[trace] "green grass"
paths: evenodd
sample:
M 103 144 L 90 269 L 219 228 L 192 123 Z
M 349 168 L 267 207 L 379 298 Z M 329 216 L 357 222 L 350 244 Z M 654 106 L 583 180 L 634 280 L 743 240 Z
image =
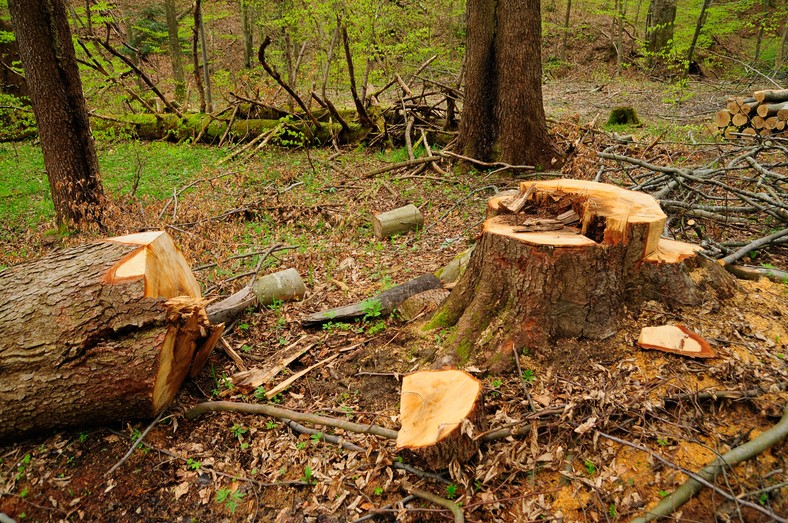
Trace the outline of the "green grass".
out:
M 125 197 L 130 195 L 136 173 L 139 172 L 139 183 L 135 196 L 156 199 L 164 199 L 170 196 L 174 187 L 180 187 L 193 180 L 205 176 L 204 172 L 225 155 L 226 151 L 212 147 L 180 145 L 162 142 L 122 142 L 98 145 L 99 165 L 105 189 L 111 197 Z M 11 229 L 32 227 L 54 217 L 54 211 L 40 147 L 30 142 L 17 143 L 0 143 L 0 213 L 7 228 Z

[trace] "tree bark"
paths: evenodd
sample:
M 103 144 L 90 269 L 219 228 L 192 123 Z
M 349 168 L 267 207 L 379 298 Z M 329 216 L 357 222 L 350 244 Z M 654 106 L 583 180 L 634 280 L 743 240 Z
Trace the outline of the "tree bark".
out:
M 165 0 L 165 7 L 168 32 L 168 39 L 170 51 L 174 85 L 174 96 L 177 101 L 182 102 L 185 94 L 185 77 L 183 68 L 181 47 L 179 35 L 178 20 L 176 11 L 175 0 Z
M 253 66 L 254 52 L 254 41 L 253 28 L 254 24 L 253 15 L 253 10 L 249 0 L 240 0 L 240 5 L 242 24 L 242 32 L 244 47 L 244 67 L 250 70 Z
M 459 145 L 464 155 L 483 161 L 499 161 L 514 165 L 531 165 L 548 169 L 561 162 L 559 154 L 548 135 L 542 99 L 541 36 L 540 0 L 480 0 L 467 3 L 466 87 L 463 112 L 460 124 Z
M 198 285 L 185 260 L 166 233 L 150 232 L 108 239 L 53 253 L 39 260 L 9 268 L 0 273 L 0 420 L 0 439 L 17 438 L 47 429 L 99 424 L 155 416 L 170 403 L 188 373 L 195 375 L 202 367 L 222 331 L 222 325 L 210 325 Z
M 194 11 L 194 22 L 192 44 L 192 55 L 194 70 L 194 76 L 195 82 L 200 99 L 200 112 L 205 114 L 206 110 L 205 90 L 203 85 L 202 74 L 200 67 L 200 59 L 198 54 L 199 48 L 200 32 L 202 23 L 201 0 L 195 0 Z
M 706 12 L 712 0 L 704 0 L 699 16 L 690 46 L 688 50 L 687 61 L 687 69 L 686 73 L 688 73 L 691 66 L 698 38 L 706 20 Z
M 65 7 L 63 0 L 9 0 L 8 4 L 24 68 L 33 109 L 35 116 L 58 224 L 62 226 L 81 226 L 101 222 L 105 201 L 94 142 L 92 137 Z
M 647 13 L 645 34 L 646 38 L 646 50 L 651 53 L 658 54 L 667 49 L 673 40 L 677 4 L 677 0 L 652 0 Z
M 571 208 L 580 218 L 579 229 L 568 227 L 538 232 L 521 232 L 537 221 L 524 214 L 508 214 L 500 203 L 510 195 L 502 194 L 489 201 L 487 219 L 466 271 L 430 323 L 430 327 L 456 326 L 446 345 L 460 364 L 473 360 L 476 365 L 494 370 L 508 368 L 512 361 L 512 351 L 525 348 L 548 350 L 555 339 L 573 337 L 603 340 L 617 331 L 627 305 L 636 305 L 644 300 L 656 299 L 670 305 L 697 305 L 707 298 L 706 289 L 720 289 L 721 293 L 729 292 L 732 279 L 719 265 L 710 262 L 705 266 L 695 253 L 700 247 L 660 238 L 666 217 L 655 200 L 649 196 L 605 184 L 575 180 L 553 180 L 522 183 L 536 186 L 525 212 L 539 215 L 539 225 Z

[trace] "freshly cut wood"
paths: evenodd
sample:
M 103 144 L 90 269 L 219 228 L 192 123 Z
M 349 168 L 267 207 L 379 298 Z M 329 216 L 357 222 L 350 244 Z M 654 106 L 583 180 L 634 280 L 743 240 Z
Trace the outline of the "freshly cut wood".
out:
M 778 119 L 776 116 L 772 116 L 765 119 L 765 128 L 770 130 L 774 130 L 777 126 Z
M 290 364 L 305 354 L 314 347 L 314 343 L 301 347 L 297 346 L 304 340 L 304 336 L 295 342 L 286 347 L 268 360 L 277 362 L 264 368 L 255 367 L 248 370 L 235 373 L 232 377 L 233 384 L 238 391 L 244 394 L 249 394 L 259 387 L 267 384 L 271 381 Z
M 751 136 L 755 136 L 758 134 L 756 130 L 752 127 L 746 127 L 741 130 L 741 134 Z
M 430 469 L 445 469 L 452 461 L 465 462 L 478 451 L 478 442 L 473 439 L 474 431 L 481 428 L 478 424 L 481 418 L 482 394 L 482 383 L 466 372 L 454 369 L 421 371 L 403 377 L 400 405 L 400 421 L 402 426 L 398 433 L 396 450 L 408 450 L 424 461 Z
M 738 113 L 733 115 L 732 120 L 732 124 L 738 127 L 746 126 L 749 122 L 749 119 L 746 114 L 742 113 Z
M 428 324 L 428 328 L 456 327 L 443 347 L 460 365 L 469 362 L 493 372 L 510 368 L 513 363 L 512 351 L 524 348 L 549 351 L 557 338 L 576 337 L 603 339 L 617 332 L 625 308 L 652 299 L 674 306 L 696 306 L 717 295 L 724 297 L 732 292 L 733 279 L 720 266 L 697 255 L 698 246 L 661 238 L 666 218 L 657 201 L 647 194 L 629 191 L 613 185 L 577 180 L 534 181 L 536 188 L 526 209 L 538 216 L 556 216 L 572 208 L 580 218 L 578 226 L 539 232 L 516 232 L 521 223 L 532 215 L 505 213 L 498 200 L 506 195 L 496 196 L 488 202 L 488 216 L 466 272 Z
M 332 321 L 351 321 L 365 316 L 371 310 L 376 309 L 381 317 L 389 314 L 409 297 L 427 290 L 441 288 L 442 284 L 439 278 L 430 273 L 418 277 L 381 293 L 367 300 L 349 305 L 315 313 L 302 318 L 302 324 L 306 326 L 316 325 Z
M 715 123 L 718 128 L 724 128 L 731 124 L 732 114 L 728 109 L 724 109 L 717 112 L 715 118 Z
M 501 201 L 501 206 L 511 213 L 519 213 L 523 207 L 527 202 L 535 187 L 535 185 L 531 184 L 521 190 L 515 195 L 510 198 Z
M 423 217 L 419 209 L 413 204 L 408 205 L 372 216 L 373 231 L 377 239 L 382 239 L 387 238 L 396 234 L 404 233 L 422 227 L 424 222 Z
M 753 128 L 757 130 L 763 129 L 765 126 L 765 119 L 760 116 L 756 115 L 752 117 L 750 122 Z
M 739 113 L 745 115 L 750 115 L 756 114 L 756 112 L 759 102 L 755 101 L 757 102 L 745 103 L 741 104 L 739 108 Z
M 750 104 L 756 102 L 755 98 L 751 97 L 732 97 L 734 98 L 729 98 L 726 104 L 726 108 L 733 114 L 740 112 L 741 107 L 746 104 Z
M 641 330 L 637 343 L 641 348 L 657 350 L 693 358 L 712 358 L 717 356 L 711 348 L 707 340 L 681 325 L 665 325 L 656 327 L 646 327 Z
M 780 109 L 777 114 L 779 120 L 788 121 L 788 108 L 783 108 L 785 109 Z
M 770 104 L 762 104 L 757 107 L 757 114 L 764 118 L 777 115 L 780 110 L 788 108 L 788 102 L 780 102 L 782 103 Z
M 207 308 L 207 313 L 212 323 L 222 323 L 229 324 L 249 307 L 272 305 L 276 302 L 288 302 L 301 300 L 305 296 L 306 288 L 297 270 L 292 267 L 278 272 L 266 275 L 258 279 L 251 287 L 247 286 L 225 299 L 211 304 Z
M 782 89 L 778 90 L 767 90 L 757 91 L 754 93 L 754 97 L 758 103 L 770 103 L 783 102 L 788 101 L 788 89 Z
M 100 424 L 155 416 L 170 403 L 187 375 L 199 370 L 221 334 L 223 326 L 210 323 L 198 285 L 185 259 L 165 232 L 157 231 L 112 238 L 52 253 L 41 259 L 9 268 L 0 273 L 0 395 L 0 439 L 20 438 L 32 433 L 49 429 Z

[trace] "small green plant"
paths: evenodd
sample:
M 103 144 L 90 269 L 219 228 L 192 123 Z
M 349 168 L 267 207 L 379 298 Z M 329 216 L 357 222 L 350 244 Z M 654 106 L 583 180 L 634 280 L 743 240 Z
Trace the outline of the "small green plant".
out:
M 758 501 L 761 506 L 766 506 L 768 502 L 769 498 L 768 494 L 764 491 L 759 497 Z
M 666 491 L 664 490 L 660 490 L 659 489 L 658 494 L 661 498 L 667 497 L 670 494 Z
M 273 420 L 269 420 L 266 424 L 266 429 L 271 430 L 277 428 L 278 424 L 274 421 Z
M 317 433 L 313 434 L 310 435 L 310 439 L 314 442 L 317 443 L 321 441 L 323 437 L 322 431 Z
M 234 437 L 239 438 L 240 438 L 249 431 L 248 430 L 248 429 L 242 425 L 238 424 L 239 423 L 234 423 L 233 427 L 230 430 Z
M 241 350 L 245 353 L 251 352 L 252 348 L 250 345 L 246 344 L 245 344 L 241 347 Z
M 450 484 L 446 486 L 446 497 L 451 500 L 456 498 L 458 488 L 456 484 L 452 483 L 450 483 Z
M 611 503 L 609 507 L 608 513 L 610 517 L 615 518 L 617 518 L 617 511 L 615 506 L 616 505 Z
M 228 488 L 222 488 L 217 491 L 215 499 L 216 503 L 221 505 L 222 503 L 229 511 L 233 515 L 238 505 L 242 501 L 245 496 L 245 494 L 236 490 L 232 491 Z
M 535 373 L 533 369 L 525 369 L 522 374 L 522 378 L 525 383 L 531 384 L 534 382 L 535 378 Z
M 192 459 L 193 458 L 188 458 L 186 463 L 188 468 L 195 471 L 199 470 L 202 466 L 202 462 Z
M 304 473 L 301 479 L 304 482 L 311 485 L 316 483 L 316 481 L 313 476 L 313 472 L 310 466 L 306 465 L 304 468 Z
M 253 394 L 256 399 L 261 400 L 265 399 L 266 395 L 266 391 L 264 386 L 261 385 L 256 388 Z
M 80 432 L 78 438 L 78 439 L 80 443 L 84 443 L 87 441 L 88 437 L 88 433 L 86 432 Z
M 367 328 L 366 333 L 368 335 L 375 335 L 387 329 L 385 321 L 381 320 Z
M 482 481 L 481 479 L 476 479 L 474 485 L 474 490 L 477 492 L 481 491 L 483 486 Z
M 501 387 L 502 383 L 503 383 L 501 378 L 494 378 L 491 383 L 491 385 L 493 389 L 497 389 Z
M 306 448 L 307 443 L 304 441 L 300 441 L 296 444 L 296 448 L 300 450 L 302 450 Z
M 657 440 L 657 444 L 663 447 L 665 447 L 669 445 L 669 441 L 667 439 L 663 438 L 658 438 Z
M 380 496 L 383 494 L 384 490 L 382 487 L 379 486 L 374 488 L 373 493 L 376 496 Z
M 19 496 L 20 498 L 24 498 L 28 496 L 29 491 L 28 487 L 25 487 L 20 493 L 19 491 Z
M 248 323 L 242 323 L 238 324 L 238 329 L 242 331 L 247 331 L 251 328 L 250 327 Z
M 586 472 L 589 476 L 594 475 L 597 471 L 597 469 L 593 461 L 586 459 L 585 461 L 584 459 L 584 464 L 586 471 Z
M 367 321 L 371 318 L 379 318 L 382 314 L 382 304 L 380 300 L 375 298 L 371 298 L 365 300 L 361 302 L 361 309 L 364 314 L 362 321 Z

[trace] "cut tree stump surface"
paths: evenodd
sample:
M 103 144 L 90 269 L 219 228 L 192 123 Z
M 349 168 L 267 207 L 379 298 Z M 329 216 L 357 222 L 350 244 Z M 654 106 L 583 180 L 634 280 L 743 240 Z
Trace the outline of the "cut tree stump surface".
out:
M 103 240 L 69 249 L 56 251 L 41 259 L 9 268 L 0 273 L 0 417 L 0 440 L 46 429 L 103 423 L 154 416 L 172 400 L 188 373 L 198 371 L 221 334 L 222 325 L 211 325 L 205 312 L 205 301 L 185 259 L 165 232 L 149 232 Z
M 431 469 L 443 469 L 452 461 L 456 459 L 462 462 L 473 456 L 478 448 L 478 443 L 472 438 L 480 416 L 482 396 L 482 385 L 480 381 L 464 371 L 454 369 L 421 371 L 403 377 L 400 406 L 400 419 L 402 426 L 398 433 L 396 449 L 410 451 L 426 462 Z
M 516 192 L 501 193 L 489 201 L 486 220 L 467 270 L 427 326 L 442 327 L 457 325 L 446 346 L 461 365 L 473 358 L 475 364 L 489 368 L 510 368 L 513 350 L 537 348 L 547 350 L 557 338 L 605 339 L 617 331 L 627 305 L 636 305 L 644 300 L 655 299 L 669 305 L 697 305 L 716 296 L 710 289 L 730 294 L 732 281 L 721 267 L 697 256 L 698 246 L 660 237 L 667 219 L 657 201 L 647 194 L 631 191 L 612 185 L 579 180 L 549 180 L 521 183 L 520 194 L 531 192 L 520 213 L 509 213 L 503 203 L 517 196 Z M 571 211 L 578 216 L 577 225 L 520 233 L 534 224 L 553 224 Z

